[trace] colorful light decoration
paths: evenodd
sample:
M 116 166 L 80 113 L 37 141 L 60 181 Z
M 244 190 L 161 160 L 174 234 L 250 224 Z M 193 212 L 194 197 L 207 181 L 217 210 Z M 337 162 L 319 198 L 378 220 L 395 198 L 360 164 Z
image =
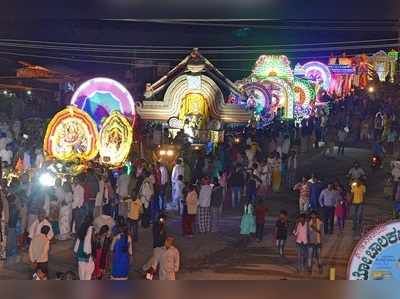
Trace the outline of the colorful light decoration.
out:
M 100 133 L 100 148 L 99 152 L 100 156 L 100 161 L 101 163 L 111 167 L 119 167 L 123 165 L 127 158 L 131 149 L 133 138 L 133 132 L 132 125 L 127 118 L 117 111 L 113 111 L 104 121 Z
M 100 129 L 102 121 L 110 115 L 112 111 L 118 111 L 126 117 L 134 122 L 135 114 L 135 103 L 129 91 L 121 84 L 113 79 L 99 77 L 88 80 L 79 86 L 79 87 L 73 95 L 71 100 L 71 104 L 87 112 L 97 124 Z
M 268 123 L 272 120 L 273 116 L 271 112 L 271 95 L 264 85 L 260 83 L 249 83 L 245 85 L 244 84 L 243 89 L 247 98 L 247 108 L 253 112 L 258 120 L 264 123 Z
M 270 77 L 276 77 L 287 80 L 287 81 L 292 82 L 294 78 L 292 70 L 290 66 L 290 63 L 287 57 L 283 55 L 278 56 L 276 55 L 261 55 L 256 62 L 252 72 L 254 76 L 258 79 L 266 79 Z
M 68 106 L 68 107 L 57 113 L 50 122 L 47 128 L 43 147 L 45 156 L 50 159 L 55 159 L 65 161 L 85 160 L 86 161 L 90 160 L 96 157 L 98 153 L 98 148 L 97 144 L 98 138 L 98 133 L 96 125 L 87 113 L 73 106 Z
M 289 119 L 293 119 L 294 115 L 295 96 L 294 92 L 290 83 L 283 79 L 275 77 L 271 77 L 261 83 L 270 91 L 272 98 L 272 109 L 275 114 L 278 108 L 284 108 L 284 118 Z
M 329 90 L 332 77 L 331 72 L 328 67 L 328 66 L 320 62 L 316 61 L 312 61 L 303 65 L 303 68 L 305 72 L 305 78 L 313 81 L 321 85 L 325 91 Z
M 306 107 L 310 106 L 315 100 L 316 98 L 316 94 L 314 86 L 311 84 L 309 80 L 298 78 L 295 77 L 293 84 L 293 88 L 296 96 L 296 104 L 300 104 L 301 106 Z

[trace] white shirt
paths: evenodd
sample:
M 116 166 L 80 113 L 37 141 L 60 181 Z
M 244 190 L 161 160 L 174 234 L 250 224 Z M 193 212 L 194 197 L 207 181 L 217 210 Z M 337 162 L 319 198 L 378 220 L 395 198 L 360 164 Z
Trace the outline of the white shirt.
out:
M 169 177 L 168 171 L 166 167 L 164 166 L 160 166 L 161 180 L 161 185 L 164 185 L 168 183 Z
M 44 158 L 42 154 L 43 153 L 38 153 L 36 156 L 35 163 L 35 167 L 37 168 L 41 168 L 41 166 L 42 166 L 44 162 Z
M 200 207 L 210 207 L 210 205 L 212 189 L 211 185 L 202 185 L 200 189 L 200 192 L 198 202 Z
M 365 176 L 365 173 L 363 169 L 359 167 L 359 168 L 355 169 L 357 168 L 354 168 L 354 167 L 350 169 L 349 174 L 351 178 L 355 179 L 359 179 L 363 176 Z
M 284 138 L 281 149 L 282 153 L 287 155 L 289 152 L 291 143 L 290 145 L 290 140 L 291 139 L 287 138 L 285 140 Z
M 11 150 L 1 149 L 0 152 L 0 156 L 2 160 L 3 161 L 8 162 L 6 163 L 11 164 L 11 161 L 13 156 L 13 152 Z
M 185 186 L 183 182 L 178 180 L 174 185 L 173 188 L 173 198 L 175 199 L 179 199 L 179 198 L 183 199 L 183 192 L 184 186 Z
M 42 227 L 47 226 L 49 226 L 50 230 L 47 236 L 50 241 L 54 236 L 53 230 L 51 225 L 47 219 L 45 219 L 41 222 L 39 224 L 39 220 L 37 218 L 32 224 L 30 228 L 29 229 L 29 238 L 32 239 L 37 236 L 41 234 L 41 231 Z
M 126 174 L 122 174 L 122 175 L 118 177 L 117 184 L 117 193 L 121 198 L 125 198 L 129 196 L 129 185 L 131 178 Z
M 181 175 L 183 176 L 184 174 L 184 169 L 182 165 L 183 164 L 176 164 L 173 169 L 171 177 L 171 180 L 173 184 L 177 182 L 178 180 L 178 176 Z
M 78 185 L 74 185 L 72 189 L 73 189 L 73 200 L 72 207 L 73 209 L 82 207 L 84 202 L 84 189 L 81 185 L 77 184 Z

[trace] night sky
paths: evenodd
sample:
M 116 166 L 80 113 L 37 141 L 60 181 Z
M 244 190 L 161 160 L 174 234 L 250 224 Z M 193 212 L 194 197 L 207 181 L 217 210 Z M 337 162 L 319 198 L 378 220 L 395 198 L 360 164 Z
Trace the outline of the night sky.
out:
M 163 59 L 171 65 L 178 63 L 192 47 L 201 47 L 239 45 L 283 45 L 301 43 L 315 43 L 393 38 L 397 38 L 398 34 L 395 22 L 400 13 L 400 2 L 387 0 L 375 1 L 342 0 L 334 1 L 309 0 L 305 1 L 271 0 L 245 0 L 159 1 L 139 0 L 68 1 L 68 5 L 60 6 L 58 1 L 7 1 L 0 13 L 0 38 L 65 42 L 127 45 L 180 46 L 188 48 L 171 53 L 139 53 L 137 57 L 150 58 L 156 61 Z M 252 66 L 259 53 L 227 54 L 208 53 L 203 49 L 205 55 L 230 78 L 237 79 L 245 75 Z M 79 62 L 60 61 L 35 57 L 23 57 L 25 61 L 47 65 L 64 65 L 88 74 L 101 74 L 122 72 L 128 68 L 125 66 Z M 167 21 L 149 22 L 149 18 L 182 18 L 186 19 L 209 18 L 238 18 L 242 19 L 259 18 L 271 20 L 236 23 L 227 20 L 224 26 L 205 26 L 194 20 L 192 25 L 173 24 Z M 31 49 L 27 50 L 10 47 L 0 46 L 0 51 L 7 52 L 66 57 L 77 59 L 94 59 L 93 55 L 113 55 L 109 53 L 82 53 L 54 50 Z M 314 52 L 286 53 L 293 62 L 311 60 L 315 57 L 344 52 L 322 49 Z M 22 60 L 20 56 L 0 54 L 0 73 L 7 74 L 14 71 L 16 60 Z M 274 48 L 266 48 L 264 53 L 275 53 Z M 361 51 L 345 51 L 350 55 Z M 148 19 L 141 23 L 133 19 Z M 369 53 L 375 52 L 379 49 L 370 49 Z

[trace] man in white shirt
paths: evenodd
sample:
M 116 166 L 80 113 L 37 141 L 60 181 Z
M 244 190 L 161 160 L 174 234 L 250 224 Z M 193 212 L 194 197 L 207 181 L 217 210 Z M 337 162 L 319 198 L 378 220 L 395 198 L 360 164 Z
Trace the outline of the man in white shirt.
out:
M 54 236 L 54 235 L 51 224 L 50 223 L 45 217 L 45 213 L 43 212 L 41 212 L 38 216 L 38 217 L 32 224 L 29 229 L 29 237 L 31 240 L 37 236 L 39 236 L 41 233 L 42 227 L 47 226 L 49 226 L 50 229 L 47 235 L 47 237 L 50 241 Z
M 180 215 L 182 215 L 183 209 L 183 202 L 184 198 L 183 195 L 183 191 L 185 186 L 183 182 L 183 176 L 181 175 L 179 175 L 178 180 L 173 186 L 173 191 L 172 189 L 173 197 L 172 196 L 174 205 L 178 210 Z
M 182 164 L 182 160 L 180 159 L 178 159 L 175 166 L 174 167 L 172 171 L 171 180 L 172 184 L 176 183 L 178 180 L 179 175 L 185 176 L 184 175 L 184 168 Z
M 128 211 L 127 200 L 130 196 L 129 192 L 129 188 L 131 180 L 131 178 L 124 170 L 123 174 L 118 177 L 117 182 L 117 189 L 116 191 L 118 195 L 119 199 L 118 204 L 118 215 L 120 216 L 127 217 Z
M 159 254 L 154 260 L 153 269 L 159 268 L 159 280 L 176 280 L 176 274 L 179 270 L 180 266 L 180 255 L 178 249 L 174 245 L 174 237 L 168 237 L 165 242 L 165 245 L 159 253 Z
M 362 178 L 366 175 L 364 170 L 359 166 L 358 162 L 355 162 L 353 166 L 350 170 L 348 174 L 348 175 L 351 179 L 358 180 Z
M 158 162 L 157 163 L 157 168 L 158 166 L 161 174 L 160 186 L 159 199 L 159 204 L 160 210 L 165 210 L 165 195 L 166 187 L 169 181 L 169 176 L 167 168 L 162 164 Z
M 288 135 L 285 135 L 282 144 L 281 148 L 282 154 L 283 155 L 287 157 L 288 156 L 291 144 L 290 139 Z
M 211 231 L 211 227 L 210 206 L 212 190 L 212 186 L 209 184 L 208 179 L 209 178 L 205 178 L 201 187 L 200 190 L 198 201 L 199 206 L 198 210 L 198 214 L 199 228 L 200 233 L 206 233 Z
M 85 213 L 83 206 L 84 202 L 84 189 L 81 182 L 77 181 L 72 187 L 73 191 L 72 213 L 72 224 L 73 222 L 72 230 L 75 234 L 76 233 L 83 222 L 84 221 Z

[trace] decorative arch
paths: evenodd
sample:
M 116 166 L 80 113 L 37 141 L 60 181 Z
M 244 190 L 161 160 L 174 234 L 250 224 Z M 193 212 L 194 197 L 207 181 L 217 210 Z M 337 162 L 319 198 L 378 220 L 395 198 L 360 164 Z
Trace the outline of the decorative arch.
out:
M 250 113 L 244 110 L 243 106 L 236 104 L 225 104 L 222 92 L 216 83 L 210 78 L 204 75 L 193 76 L 184 74 L 178 77 L 170 84 L 165 93 L 163 101 L 144 101 L 142 106 L 137 106 L 137 111 L 143 119 L 150 119 L 166 121 L 173 116 L 178 116 L 179 114 L 183 99 L 190 94 L 201 94 L 207 102 L 210 117 L 227 122 L 243 123 L 248 121 L 250 117 Z M 194 80 L 190 77 L 199 77 Z
M 282 55 L 261 55 L 257 60 L 254 67 L 252 72 L 255 77 L 262 80 L 267 79 L 270 77 L 276 77 L 287 80 L 287 81 L 292 82 L 294 78 L 293 72 L 290 66 L 290 62 L 286 56 Z
M 330 70 L 329 70 L 328 66 L 323 63 L 316 61 L 311 61 L 303 65 L 303 68 L 305 72 L 305 78 L 316 82 L 322 85 L 323 89 L 327 91 L 329 90 L 330 84 L 332 79 L 332 75 Z
M 254 103 L 254 107 L 247 107 L 253 110 L 257 117 L 259 115 L 260 121 L 267 122 L 271 121 L 273 116 L 271 112 L 271 101 L 272 101 L 270 93 L 266 87 L 260 83 L 255 82 L 253 83 L 248 83 L 243 86 L 243 89 L 247 99 L 247 106 L 249 106 L 249 102 L 251 99 Z
M 271 92 L 272 98 L 274 98 L 278 101 L 272 103 L 272 108 L 276 114 L 277 108 L 284 108 L 284 113 L 285 111 L 284 117 L 287 119 L 293 119 L 294 115 L 295 96 L 294 92 L 290 83 L 283 79 L 275 77 L 271 77 L 261 83 Z

